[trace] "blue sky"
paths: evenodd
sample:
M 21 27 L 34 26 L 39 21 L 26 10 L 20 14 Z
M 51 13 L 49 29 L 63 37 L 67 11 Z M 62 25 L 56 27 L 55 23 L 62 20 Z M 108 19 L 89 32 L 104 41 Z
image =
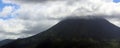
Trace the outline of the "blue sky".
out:
M 114 2 L 120 2 L 120 0 L 114 0 Z
M 18 5 L 14 4 L 6 4 L 4 3 L 0 0 L 0 12 L 2 9 L 3 8 L 6 6 L 14 6 L 16 10 L 17 9 L 20 7 Z
M 1 0 L 0 1 L 0 12 L 4 6 L 4 5 Z
M 6 4 L 4 3 L 0 0 L 0 13 L 2 11 L 5 6 L 13 6 L 14 8 L 13 12 L 19 8 L 19 6 L 15 4 Z M 4 20 L 12 18 L 13 16 L 10 15 L 12 14 L 8 15 L 7 17 L 0 17 L 0 19 L 4 19 Z

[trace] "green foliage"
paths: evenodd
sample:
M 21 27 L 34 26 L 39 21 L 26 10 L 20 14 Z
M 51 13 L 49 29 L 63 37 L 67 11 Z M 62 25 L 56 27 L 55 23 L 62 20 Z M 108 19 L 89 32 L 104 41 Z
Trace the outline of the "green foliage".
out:
M 90 39 L 78 39 L 74 38 L 70 40 L 65 40 L 61 38 L 56 38 L 54 39 L 49 39 L 44 42 L 46 44 L 41 44 L 41 43 L 36 47 L 39 48 L 120 48 L 120 46 L 119 41 L 114 40 L 108 41 L 100 41 L 89 38 Z M 46 47 L 43 46 L 48 46 Z

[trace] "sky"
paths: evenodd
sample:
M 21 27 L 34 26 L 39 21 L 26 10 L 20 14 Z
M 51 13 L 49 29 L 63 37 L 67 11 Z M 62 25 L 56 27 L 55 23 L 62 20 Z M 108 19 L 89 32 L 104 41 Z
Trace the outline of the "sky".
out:
M 120 2 L 120 0 L 112 0 L 117 3 Z
M 11 14 L 12 13 L 20 7 L 15 4 L 7 3 L 3 3 L 2 0 L 0 0 L 0 19 L 5 19 L 3 20 L 9 19 L 13 17 Z M 9 9 L 10 9 L 10 10 L 9 11 Z M 6 12 L 6 10 L 7 10 L 7 11 Z M 4 17 L 3 18 L 3 16 L 4 16 Z
M 107 17 L 106 19 L 117 26 L 120 27 L 120 1 L 118 0 L 0 0 L 0 40 L 7 39 L 15 39 L 19 38 L 28 37 L 36 34 L 48 29 L 56 24 L 61 20 L 64 18 L 71 16 L 73 17 L 74 16 L 96 16 L 105 17 L 103 16 Z

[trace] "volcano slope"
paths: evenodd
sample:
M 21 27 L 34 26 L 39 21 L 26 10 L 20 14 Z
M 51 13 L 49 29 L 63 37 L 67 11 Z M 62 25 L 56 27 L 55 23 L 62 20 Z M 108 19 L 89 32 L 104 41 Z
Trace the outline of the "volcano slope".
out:
M 49 29 L 45 31 L 30 37 L 21 39 L 18 39 L 6 45 L 0 47 L 1 48 L 120 48 L 119 45 L 120 47 L 119 39 L 120 41 L 120 28 L 112 24 L 105 19 L 103 18 L 68 18 L 66 19 L 65 19 L 60 22 L 54 26 Z

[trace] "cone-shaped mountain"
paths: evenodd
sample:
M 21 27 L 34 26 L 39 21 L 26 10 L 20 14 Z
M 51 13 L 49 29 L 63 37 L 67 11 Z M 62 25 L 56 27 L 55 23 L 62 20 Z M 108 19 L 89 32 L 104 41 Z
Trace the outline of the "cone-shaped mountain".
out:
M 115 40 L 119 40 L 120 38 L 120 28 L 114 25 L 105 19 L 103 18 L 69 18 L 64 20 L 63 20 L 54 26 L 47 30 L 36 35 L 29 37 L 30 38 L 19 39 L 13 42 L 3 46 L 0 48 L 74 48 L 72 47 L 81 48 L 85 48 L 89 47 L 88 45 L 88 41 L 84 41 L 88 39 L 89 40 L 105 41 Z M 82 42 L 84 44 L 80 45 L 82 44 L 78 44 Z

